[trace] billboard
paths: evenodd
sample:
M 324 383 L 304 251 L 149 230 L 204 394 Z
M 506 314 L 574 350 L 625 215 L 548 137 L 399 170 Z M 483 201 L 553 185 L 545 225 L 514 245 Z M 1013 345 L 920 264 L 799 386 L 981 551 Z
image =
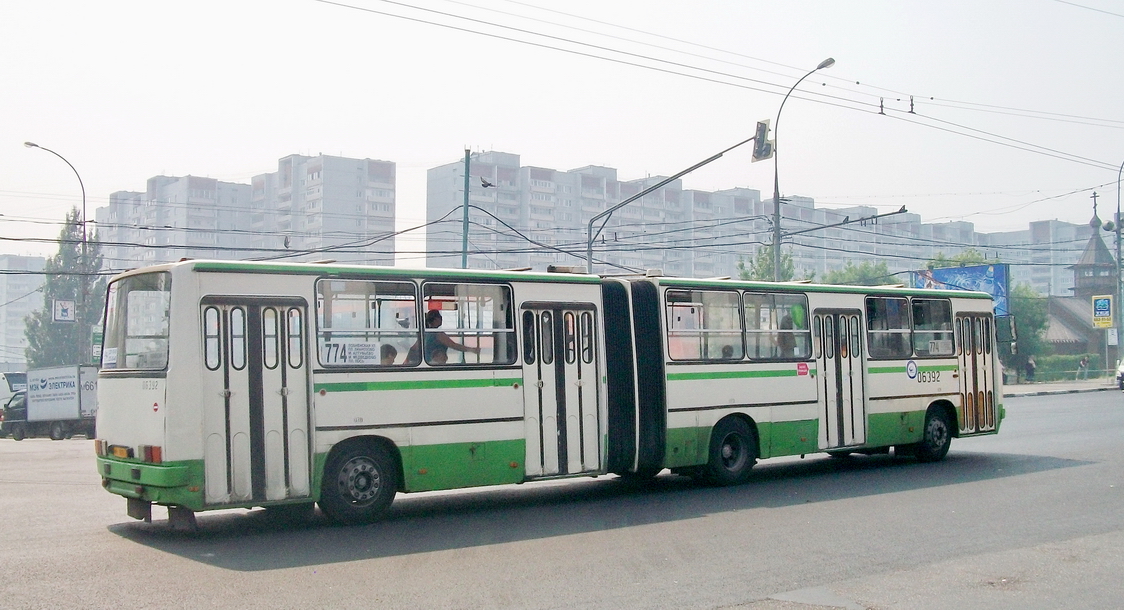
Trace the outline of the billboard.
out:
M 989 293 L 993 298 L 995 315 L 1010 315 L 1008 299 L 1008 264 L 991 264 L 960 267 L 952 267 L 915 271 L 911 273 L 913 287 L 918 288 L 979 291 Z

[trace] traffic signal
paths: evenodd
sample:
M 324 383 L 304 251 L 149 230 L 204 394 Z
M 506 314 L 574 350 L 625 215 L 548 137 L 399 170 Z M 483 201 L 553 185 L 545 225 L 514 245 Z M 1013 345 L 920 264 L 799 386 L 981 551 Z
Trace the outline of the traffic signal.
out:
M 774 142 L 768 139 L 770 123 L 768 119 L 757 123 L 754 147 L 752 157 L 752 162 L 769 159 L 773 156 L 774 148 Z

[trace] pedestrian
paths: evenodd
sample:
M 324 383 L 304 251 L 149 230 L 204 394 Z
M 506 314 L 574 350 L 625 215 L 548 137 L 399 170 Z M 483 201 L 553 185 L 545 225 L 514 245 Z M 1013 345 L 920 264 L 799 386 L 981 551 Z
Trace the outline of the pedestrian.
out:
M 1036 365 L 1035 361 L 1034 356 L 1030 356 L 1027 361 L 1025 366 L 1025 370 L 1026 382 L 1031 383 L 1035 381 L 1035 375 Z
M 1086 380 L 1088 379 L 1089 357 L 1087 356 L 1083 356 L 1079 363 L 1078 368 L 1076 379 Z

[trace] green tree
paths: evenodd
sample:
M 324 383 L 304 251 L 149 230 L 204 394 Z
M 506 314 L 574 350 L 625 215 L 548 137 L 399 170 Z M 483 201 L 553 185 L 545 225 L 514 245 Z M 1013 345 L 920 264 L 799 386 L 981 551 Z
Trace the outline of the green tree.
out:
M 1048 306 L 1046 297 L 1037 293 L 1029 284 L 1018 284 L 1010 292 L 1008 299 L 1010 310 L 1016 321 L 1017 327 L 1017 354 L 1011 354 L 1008 344 L 999 344 L 1001 360 L 1008 369 L 1015 368 L 1021 372 L 1030 356 L 1042 357 L 1047 351 L 1048 345 L 1045 340 L 1045 333 L 1048 320 Z
M 942 252 L 938 252 L 937 255 L 926 264 L 927 269 L 968 266 L 993 263 L 998 262 L 995 260 L 988 260 L 983 253 L 974 248 L 968 248 L 954 256 L 948 257 Z
M 738 260 L 737 267 L 739 279 L 757 281 L 773 281 L 774 264 L 773 257 L 773 247 L 769 245 L 762 245 L 757 248 L 755 255 L 748 262 L 744 259 Z M 781 256 L 780 274 L 777 281 L 792 281 L 796 275 L 793 258 L 791 250 L 786 251 L 782 249 Z M 803 279 L 810 280 L 814 277 L 814 273 L 805 272 Z
M 856 285 L 865 285 L 870 286 L 891 283 L 895 280 L 890 273 L 885 262 L 864 261 L 857 265 L 848 260 L 844 268 L 831 271 L 825 274 L 822 283 L 829 284 Z
M 90 335 L 95 325 L 100 325 L 105 291 L 105 280 L 98 275 L 103 261 L 95 236 L 84 244 L 80 211 L 75 207 L 66 216 L 64 226 L 59 236 L 59 250 L 45 263 L 44 305 L 42 310 L 34 311 L 26 317 L 26 335 L 28 343 L 25 353 L 29 369 L 91 362 Z M 54 322 L 54 304 L 56 300 L 74 302 L 77 322 Z

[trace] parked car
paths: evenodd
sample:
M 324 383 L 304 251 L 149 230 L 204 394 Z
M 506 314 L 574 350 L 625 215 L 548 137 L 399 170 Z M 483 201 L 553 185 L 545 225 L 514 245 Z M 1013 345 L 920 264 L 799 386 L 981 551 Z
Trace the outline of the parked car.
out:
M 1124 359 L 1118 363 L 1118 367 L 1116 373 L 1116 381 L 1119 389 L 1124 391 Z
M 25 424 L 27 416 L 26 399 L 26 391 L 19 391 L 12 395 L 0 414 L 0 437 L 6 437 L 10 434 L 15 440 L 23 440 L 27 435 Z

